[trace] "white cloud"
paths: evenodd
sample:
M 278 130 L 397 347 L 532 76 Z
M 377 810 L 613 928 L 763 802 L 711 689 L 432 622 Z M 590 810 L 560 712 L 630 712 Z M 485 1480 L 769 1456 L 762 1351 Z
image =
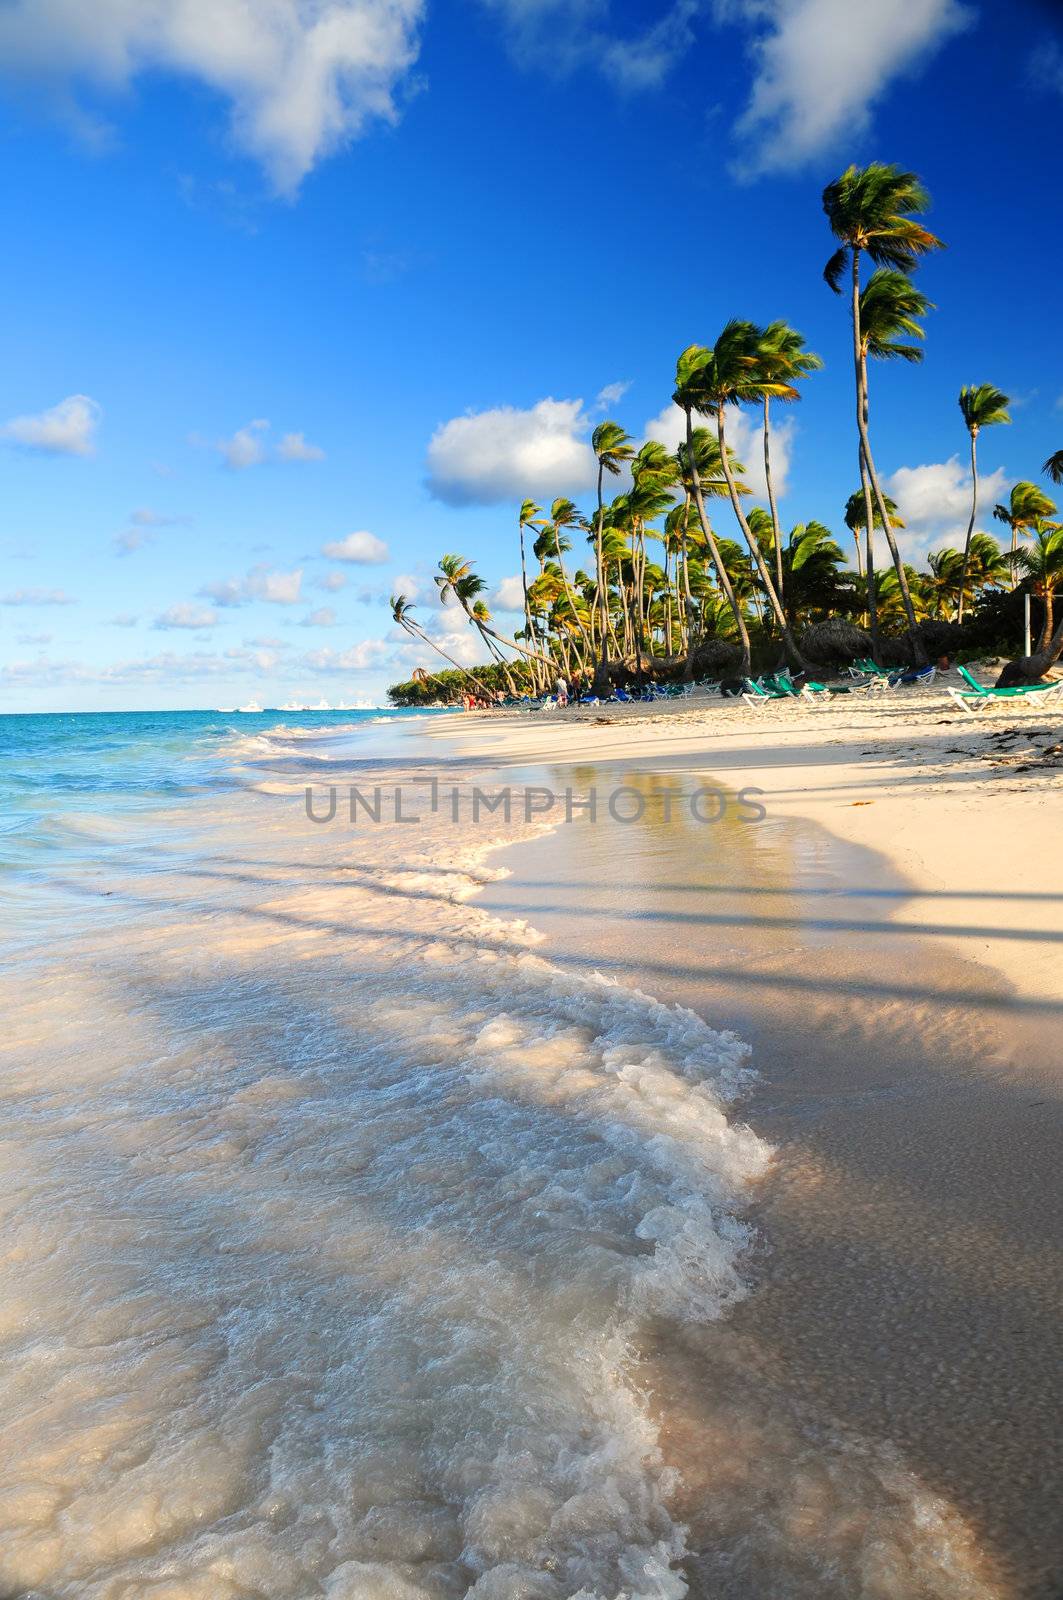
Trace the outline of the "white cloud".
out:
M 302 659 L 302 664 L 317 672 L 352 671 L 368 670 L 380 665 L 383 659 L 391 654 L 391 647 L 387 640 L 376 638 L 362 640 L 342 652 L 327 648 L 307 653 Z
M 598 392 L 595 402 L 595 409 L 605 411 L 618 403 L 626 394 L 632 386 L 631 381 L 620 381 L 605 386 Z
M 531 65 L 558 77 L 585 67 L 597 68 L 609 81 L 622 90 L 634 91 L 657 88 L 693 42 L 691 22 L 698 9 L 698 0 L 675 0 L 664 16 L 638 33 L 624 37 L 605 0 L 482 0 L 485 7 L 500 18 L 510 51 L 521 65 Z
M 324 544 L 321 553 L 328 559 L 356 564 L 375 565 L 384 563 L 390 558 L 387 544 L 372 533 L 365 530 L 349 533 L 344 539 Z
M 581 401 L 546 398 L 526 410 L 507 406 L 451 419 L 437 428 L 428 446 L 428 489 L 435 498 L 452 505 L 489 504 L 531 496 L 539 499 L 588 489 L 595 483 L 596 461 L 586 437 L 590 425 Z
M 134 510 L 130 515 L 130 526 L 114 536 L 113 542 L 119 554 L 125 555 L 156 541 L 160 529 L 187 523 L 189 518 L 162 514 L 148 507 L 142 507 Z
M 199 592 L 201 596 L 210 600 L 217 606 L 228 608 L 244 604 L 248 598 L 245 579 L 226 579 L 204 585 Z
M 30 606 L 48 606 L 69 605 L 75 602 L 63 589 L 49 589 L 33 588 L 12 591 L 0 596 L 0 605 L 15 607 Z
M 763 461 L 762 429 L 759 416 L 737 407 L 729 407 L 724 420 L 727 443 L 746 470 L 742 479 L 750 489 L 754 500 L 767 503 L 767 490 Z M 781 498 L 786 494 L 796 426 L 795 418 L 780 414 L 777 406 L 772 417 L 771 450 L 773 480 L 777 498 Z M 645 438 L 658 440 L 673 451 L 686 436 L 685 414 L 672 402 L 660 414 L 645 424 Z M 707 427 L 715 436 L 716 420 L 694 416 L 694 425 Z
M 136 625 L 139 619 L 136 615 L 128 613 L 119 613 L 109 619 L 109 625 L 124 628 L 130 628 Z
M 230 438 L 219 441 L 217 447 L 227 468 L 234 471 L 245 470 L 266 460 L 266 448 L 263 436 L 270 424 L 264 419 L 255 419 L 244 427 L 237 430 Z
M 296 569 L 290 572 L 271 571 L 262 565 L 251 570 L 246 580 L 246 590 L 248 597 L 282 605 L 295 605 L 301 600 L 302 569 Z
M 95 0 L 10 0 L 0 8 L 0 57 L 6 77 L 44 88 L 88 134 L 107 135 L 85 110 L 72 110 L 71 90 L 83 81 L 117 93 L 141 75 L 158 71 L 181 74 L 207 85 L 231 103 L 231 135 L 236 146 L 264 166 L 278 192 L 291 193 L 319 160 L 365 132 L 369 123 L 397 121 L 399 91 L 416 59 L 424 0 Z
M 522 578 L 518 575 L 503 578 L 491 597 L 491 604 L 499 610 L 523 613 L 524 605 Z
M 301 621 L 300 626 L 307 627 L 331 627 L 336 625 L 338 620 L 336 612 L 333 608 L 325 606 L 308 613 Z
M 203 586 L 199 591 L 199 595 L 224 608 L 236 607 L 256 600 L 285 605 L 295 605 L 301 600 L 302 568 L 287 572 L 275 571 L 261 564 L 252 568 L 245 577 L 220 580 Z
M 277 445 L 276 454 L 280 460 L 294 462 L 317 462 L 325 459 L 325 450 L 307 441 L 302 432 L 292 432 L 284 435 Z
M 420 574 L 409 572 L 402 572 L 395 576 L 389 588 L 389 594 L 404 595 L 408 601 L 414 602 L 424 594 L 429 586 L 429 580 Z
M 898 76 L 917 73 L 944 42 L 967 25 L 973 13 L 955 0 L 844 0 L 714 0 L 717 20 L 744 22 L 758 31 L 750 48 L 756 72 L 749 100 L 734 129 L 747 152 L 735 163 L 739 175 L 748 177 L 800 167 L 835 146 L 844 135 L 847 150 L 869 125 L 873 108 Z
M 905 547 L 905 555 L 912 558 L 945 541 L 955 547 L 965 540 L 971 505 L 971 477 L 968 469 L 955 454 L 948 461 L 898 469 L 884 480 L 883 489 L 895 502 L 907 528 L 898 532 L 898 539 Z M 1003 468 L 979 475 L 979 516 L 977 526 L 998 536 L 992 521 L 992 506 L 1005 497 L 1010 480 Z
M 333 571 L 322 575 L 314 580 L 314 586 L 327 592 L 334 593 L 344 588 L 347 583 L 347 575 L 339 571 Z
M 153 625 L 154 629 L 184 629 L 197 630 L 213 627 L 218 621 L 217 612 L 207 607 L 198 606 L 191 602 L 179 602 L 157 617 Z
M 472 666 L 487 659 L 485 648 L 478 634 L 468 627 L 438 629 L 423 620 L 422 625 L 448 656 L 462 666 Z M 407 636 L 398 645 L 394 653 L 395 663 L 402 663 L 408 667 L 424 666 L 430 671 L 441 669 L 445 664 L 437 651 Z
M 50 454 L 61 454 L 87 457 L 94 454 L 96 432 L 102 413 L 98 403 L 84 395 L 76 394 L 61 401 L 53 407 L 40 413 L 13 418 L 0 428 L 0 436 L 28 449 Z

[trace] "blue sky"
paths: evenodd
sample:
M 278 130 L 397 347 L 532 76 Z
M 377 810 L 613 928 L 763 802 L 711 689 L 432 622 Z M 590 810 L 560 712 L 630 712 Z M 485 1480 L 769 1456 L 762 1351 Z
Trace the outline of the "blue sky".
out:
M 819 277 L 832 244 L 819 206 L 822 185 L 851 160 L 890 159 L 921 172 L 933 194 L 932 224 L 950 246 L 920 274 L 933 301 L 924 367 L 873 374 L 875 456 L 909 522 L 908 554 L 957 540 L 966 519 L 966 441 L 955 400 L 961 383 L 991 381 L 1014 397 L 1013 425 L 985 435 L 980 453 L 990 504 L 1063 444 L 1063 375 L 1058 327 L 1063 59 L 1057 8 L 1031 0 L 1007 8 L 930 0 L 680 0 L 671 8 L 576 0 L 99 0 L 88 20 L 78 0 L 9 0 L 0 11 L 0 122 L 5 150 L 4 359 L 0 366 L 0 709 L 23 710 L 375 701 L 418 660 L 384 604 L 396 584 L 421 596 L 423 622 L 469 659 L 473 642 L 431 595 L 433 563 L 448 549 L 474 557 L 502 608 L 517 570 L 514 511 L 522 495 L 568 494 L 590 507 L 589 430 L 607 410 L 638 437 L 665 432 L 675 356 L 688 342 L 710 342 L 728 316 L 789 319 L 828 363 L 780 429 L 785 519 L 840 523 L 855 461 L 845 309 Z M 731 424 L 739 445 L 753 442 L 752 419 Z

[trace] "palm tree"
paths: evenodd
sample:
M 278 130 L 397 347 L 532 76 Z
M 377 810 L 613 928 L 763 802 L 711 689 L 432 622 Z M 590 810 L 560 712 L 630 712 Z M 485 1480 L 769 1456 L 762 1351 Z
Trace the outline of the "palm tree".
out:
M 589 658 L 591 646 L 589 635 L 578 610 L 562 557 L 564 550 L 571 549 L 571 541 L 564 538 L 562 530 L 572 526 L 582 526 L 581 514 L 570 499 L 559 497 L 552 503 L 548 528 L 552 536 L 566 594 Z
M 1030 547 L 1017 550 L 1012 557 L 1012 565 L 1031 579 L 1033 592 L 1043 600 L 1044 612 L 1036 650 L 1043 650 L 1053 630 L 1054 595 L 1063 583 L 1063 526 L 1040 518 L 1033 528 L 1034 540 Z
M 856 412 L 862 475 L 866 473 L 892 556 L 915 662 L 924 665 L 927 657 L 916 630 L 916 616 L 907 589 L 906 577 L 871 452 L 867 413 L 866 360 L 861 331 L 860 268 L 862 255 L 867 254 L 876 266 L 910 272 L 924 254 L 942 247 L 939 240 L 916 220 L 929 204 L 928 195 L 916 176 L 890 164 L 874 163 L 862 169 L 852 165 L 823 191 L 823 206 L 833 234 L 841 243 L 823 271 L 827 284 L 840 293 L 843 272 L 849 264 L 851 281 L 850 299 L 856 393 Z
M 473 571 L 470 562 L 463 556 L 448 554 L 439 559 L 440 574 L 434 578 L 442 601 L 452 598 L 456 599 L 469 620 L 485 638 L 489 638 L 519 653 L 531 661 L 539 661 L 552 671 L 556 664 L 547 657 L 499 634 L 482 616 L 476 617 L 474 604 L 487 586 L 484 580 Z
M 784 610 L 767 568 L 761 549 L 742 510 L 738 487 L 730 462 L 725 433 L 725 414 L 728 405 L 761 400 L 764 393 L 783 394 L 789 386 L 767 378 L 758 372 L 759 330 L 751 323 L 733 319 L 725 327 L 711 350 L 700 350 L 693 346 L 680 359 L 689 358 L 693 368 L 694 403 L 700 412 L 715 417 L 721 464 L 732 506 L 781 634 L 786 656 L 801 673 L 807 668 L 794 639 Z
M 785 555 L 787 610 L 796 625 L 801 610 L 826 612 L 835 598 L 838 588 L 838 569 L 844 565 L 844 552 L 835 541 L 832 532 L 822 524 L 814 520 L 804 524 L 798 524 L 791 531 Z
M 609 692 L 608 665 L 608 601 L 602 549 L 602 533 L 604 509 L 603 496 L 603 476 L 606 471 L 615 476 L 619 475 L 623 463 L 632 457 L 634 450 L 630 437 L 620 425 L 611 421 L 604 421 L 595 428 L 592 437 L 592 448 L 598 462 L 597 488 L 596 547 L 596 567 L 601 623 L 600 654 L 594 678 L 594 693 L 606 697 Z
M 1010 398 L 990 384 L 961 387 L 958 401 L 970 438 L 972 486 L 972 503 L 963 556 L 963 567 L 960 579 L 957 620 L 962 623 L 963 617 L 967 574 L 978 503 L 977 437 L 981 429 L 988 426 L 1010 423 L 1011 419 L 1007 409 Z
M 1043 464 L 1042 470 L 1055 484 L 1063 484 L 1063 449 L 1053 453 Z
M 1040 519 L 1053 516 L 1057 508 L 1055 504 L 1036 484 L 1023 480 L 1015 484 L 1011 491 L 1008 506 L 998 503 L 994 508 L 993 517 L 1011 529 L 1011 552 L 1013 559 L 1017 552 L 1019 535 L 1028 532 Z M 1012 589 L 1016 581 L 1013 574 Z
M 413 620 L 410 614 L 414 608 L 413 603 L 408 601 L 404 595 L 400 594 L 390 598 L 393 620 L 409 634 L 437 652 L 474 685 L 482 695 L 490 699 L 493 693 L 471 672 L 462 666 Z
M 797 381 L 822 368 L 824 361 L 815 353 L 805 350 L 803 336 L 784 321 L 778 320 L 770 324 L 762 331 L 757 353 L 760 376 L 772 384 L 783 384 L 786 390 L 777 397 L 784 400 L 796 400 L 800 398 L 796 385 Z M 770 401 L 774 392 L 765 388 L 763 395 L 763 442 L 765 477 L 774 536 L 776 584 L 780 599 L 784 599 L 784 582 L 782 540 L 771 466 L 770 437 Z
M 709 353 L 698 346 L 691 346 L 678 357 L 673 401 L 684 411 L 686 427 L 685 451 L 680 447 L 680 470 L 689 473 L 690 486 L 705 542 L 710 554 L 719 586 L 732 611 L 740 643 L 742 675 L 748 677 L 751 671 L 751 649 L 745 619 L 726 570 L 706 511 L 696 433 L 705 434 L 706 430 L 695 430 L 692 422 L 693 410 L 699 409 L 702 396 L 701 369 Z M 723 475 L 725 450 L 721 447 L 713 462 Z M 730 492 L 730 477 L 724 479 Z
M 519 534 L 522 584 L 526 635 L 533 646 L 537 646 L 537 640 L 529 602 L 529 589 L 527 575 L 525 547 L 525 530 L 529 527 L 541 526 L 542 508 L 529 498 L 522 502 L 519 515 Z M 536 667 L 532 666 L 533 687 L 538 687 Z

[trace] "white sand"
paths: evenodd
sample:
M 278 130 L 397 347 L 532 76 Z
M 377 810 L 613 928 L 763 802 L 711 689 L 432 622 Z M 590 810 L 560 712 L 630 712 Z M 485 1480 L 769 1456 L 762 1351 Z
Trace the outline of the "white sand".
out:
M 844 696 L 817 708 L 786 702 L 754 710 L 741 702 L 698 693 L 687 703 L 588 708 L 552 714 L 438 718 L 430 729 L 460 751 L 497 762 L 630 761 L 646 771 L 667 771 L 673 762 L 733 785 L 761 788 L 769 814 L 809 818 L 842 839 L 884 853 L 911 884 L 915 897 L 902 912 L 938 938 L 955 926 L 954 948 L 1002 973 L 1026 1000 L 1063 999 L 1063 969 L 1056 940 L 1063 897 L 1063 851 L 1060 847 L 1060 796 L 1063 789 L 1063 708 L 1033 710 L 1016 703 L 976 720 L 962 713 L 942 690 L 898 690 L 888 697 Z

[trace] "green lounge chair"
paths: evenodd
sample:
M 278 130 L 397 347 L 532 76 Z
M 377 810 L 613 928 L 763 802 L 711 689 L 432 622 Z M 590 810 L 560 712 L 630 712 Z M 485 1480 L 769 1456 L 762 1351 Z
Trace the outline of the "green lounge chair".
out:
M 1004 688 L 992 688 L 981 684 L 966 667 L 959 666 L 958 671 L 969 687 L 963 691 L 948 686 L 946 692 L 967 715 L 976 715 L 987 711 L 995 704 L 1006 702 L 1014 707 L 1016 700 L 1031 704 L 1052 706 L 1058 703 L 1063 695 L 1063 680 L 1034 685 L 1022 685 Z

